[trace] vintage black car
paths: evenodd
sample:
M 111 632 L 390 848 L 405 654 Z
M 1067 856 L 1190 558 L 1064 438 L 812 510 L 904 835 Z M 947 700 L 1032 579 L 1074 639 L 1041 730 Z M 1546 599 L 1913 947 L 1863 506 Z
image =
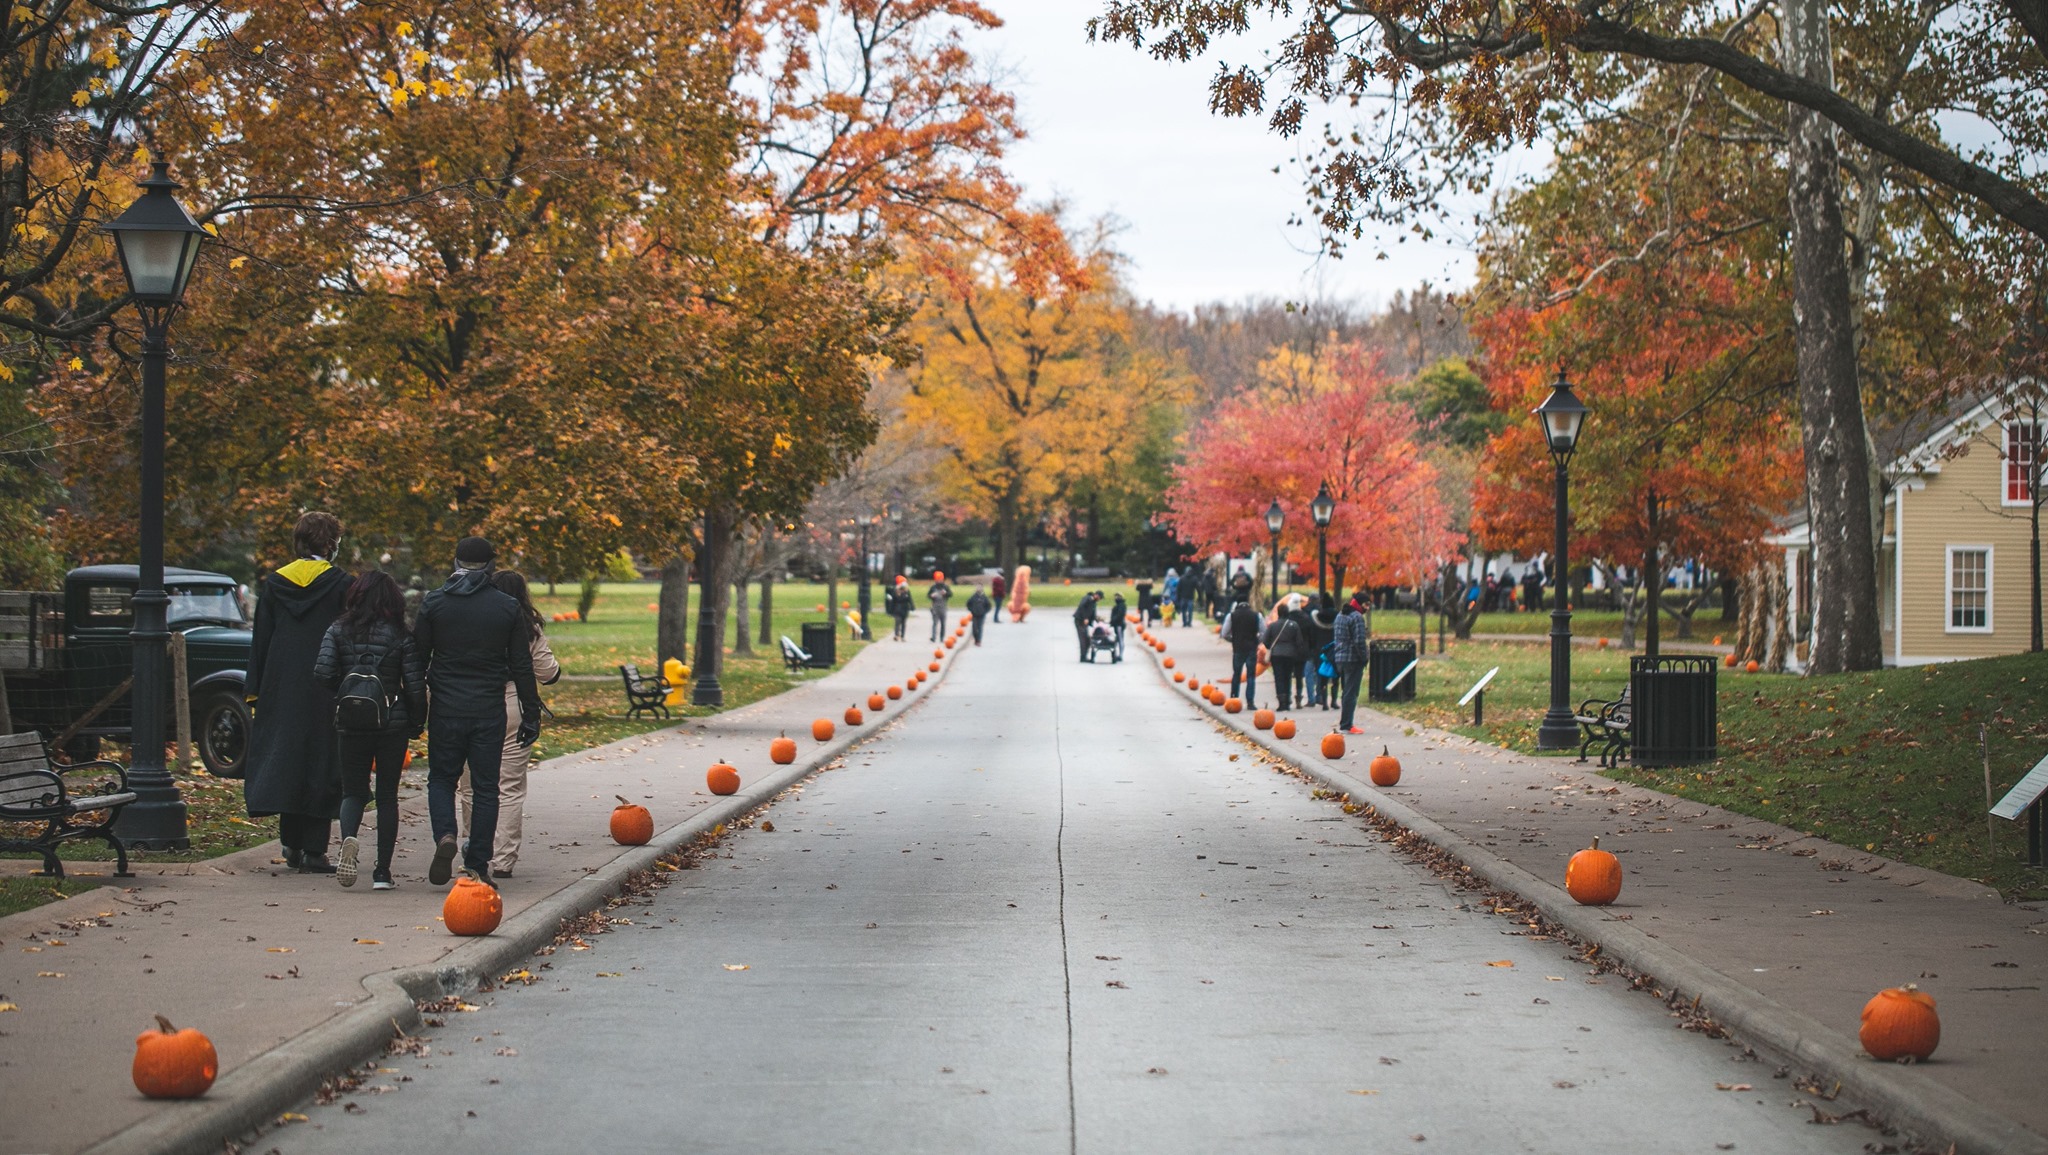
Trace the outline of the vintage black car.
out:
M 103 736 L 125 741 L 130 737 L 131 707 L 124 685 L 132 669 L 132 597 L 140 582 L 135 565 L 98 565 L 71 570 L 61 593 L 0 591 L 0 669 L 4 669 L 7 707 L 15 730 L 37 729 L 76 760 L 93 758 Z M 243 686 L 253 638 L 234 579 L 224 574 L 166 567 L 169 627 L 184 638 L 187 688 L 194 743 L 210 774 L 240 776 L 250 723 Z

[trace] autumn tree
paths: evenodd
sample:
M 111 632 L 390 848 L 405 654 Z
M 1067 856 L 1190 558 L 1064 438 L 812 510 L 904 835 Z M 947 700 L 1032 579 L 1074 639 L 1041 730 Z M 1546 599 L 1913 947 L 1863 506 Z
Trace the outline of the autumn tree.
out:
M 1455 547 L 1461 537 L 1450 526 L 1437 484 L 1437 473 L 1420 444 L 1421 428 L 1411 408 L 1398 396 L 1399 382 L 1381 368 L 1377 357 L 1354 345 L 1327 351 L 1321 388 L 1298 396 L 1278 391 L 1250 391 L 1225 403 L 1193 433 L 1168 495 L 1166 515 L 1178 537 L 1207 551 L 1247 552 L 1271 540 L 1263 515 L 1275 499 L 1288 513 L 1280 546 L 1297 558 L 1314 556 L 1318 536 L 1306 510 L 1325 482 L 1339 507 L 1327 535 L 1330 561 L 1348 570 L 1357 586 L 1409 584 Z

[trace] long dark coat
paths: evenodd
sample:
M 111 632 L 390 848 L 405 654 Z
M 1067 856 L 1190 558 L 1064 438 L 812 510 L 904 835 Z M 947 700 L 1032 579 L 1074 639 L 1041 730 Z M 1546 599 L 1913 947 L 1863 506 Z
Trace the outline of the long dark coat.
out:
M 307 575 L 314 563 L 294 562 L 266 579 L 255 617 L 247 686 L 253 696 L 254 712 L 245 777 L 245 801 L 250 817 L 290 814 L 336 819 L 342 796 L 332 692 L 315 678 L 314 667 L 326 629 L 340 614 L 349 576 L 332 567 Z

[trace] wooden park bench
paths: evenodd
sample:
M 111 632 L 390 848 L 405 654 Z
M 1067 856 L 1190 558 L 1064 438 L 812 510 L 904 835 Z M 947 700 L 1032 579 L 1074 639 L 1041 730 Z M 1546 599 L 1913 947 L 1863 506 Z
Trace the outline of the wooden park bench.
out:
M 51 762 L 41 734 L 31 731 L 0 736 L 0 823 L 42 827 L 34 837 L 12 837 L 0 831 L 0 850 L 40 852 L 44 860 L 44 876 L 64 878 L 63 866 L 55 851 L 62 842 L 80 839 L 102 839 L 117 853 L 117 876 L 129 877 L 125 845 L 112 830 L 120 810 L 138 797 L 128 786 L 124 767 L 112 761 L 102 760 L 63 765 Z M 92 784 L 81 794 L 74 794 L 65 776 L 98 769 L 112 772 L 112 776 Z
M 1578 761 L 1585 762 L 1590 746 L 1597 741 L 1601 743 L 1600 765 L 1611 769 L 1621 758 L 1626 756 L 1630 747 L 1632 724 L 1632 705 L 1630 687 L 1624 686 L 1619 697 L 1614 700 L 1589 699 L 1581 704 L 1573 720 L 1581 727 L 1583 738 Z
M 619 667 L 629 705 L 628 719 L 657 713 L 665 719 L 671 716 L 664 699 L 672 688 L 663 677 L 643 675 L 636 665 L 628 664 Z
M 780 650 L 788 673 L 805 674 L 813 665 L 812 656 L 786 635 L 781 635 L 780 640 Z

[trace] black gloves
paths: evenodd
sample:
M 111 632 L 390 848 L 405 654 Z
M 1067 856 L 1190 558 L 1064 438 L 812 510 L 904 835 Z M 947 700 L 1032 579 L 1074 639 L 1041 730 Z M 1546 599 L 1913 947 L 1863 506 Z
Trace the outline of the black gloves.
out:
M 536 741 L 540 734 L 540 724 L 537 717 L 522 720 L 516 732 L 516 742 L 523 747 L 530 747 Z

